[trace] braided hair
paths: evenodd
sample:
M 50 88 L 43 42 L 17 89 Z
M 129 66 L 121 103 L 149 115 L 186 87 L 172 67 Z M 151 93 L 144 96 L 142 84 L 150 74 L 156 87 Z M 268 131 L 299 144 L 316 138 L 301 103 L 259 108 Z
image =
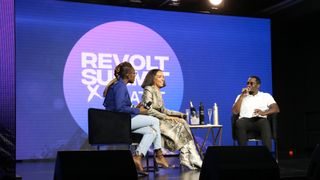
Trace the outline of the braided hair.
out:
M 115 67 L 114 74 L 115 78 L 110 81 L 106 86 L 103 93 L 103 95 L 105 98 L 111 86 L 120 78 L 125 78 L 128 73 L 133 69 L 133 66 L 128 62 L 123 62 L 119 64 Z

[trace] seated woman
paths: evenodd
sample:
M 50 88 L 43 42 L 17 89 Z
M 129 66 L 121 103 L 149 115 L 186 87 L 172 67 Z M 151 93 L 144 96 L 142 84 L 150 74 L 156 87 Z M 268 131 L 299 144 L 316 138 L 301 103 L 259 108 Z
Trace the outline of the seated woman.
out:
M 202 165 L 202 161 L 197 150 L 196 149 L 189 125 L 183 118 L 184 114 L 180 112 L 169 110 L 165 108 L 162 95 L 159 89 L 165 86 L 164 73 L 159 69 L 153 69 L 148 72 L 142 86 L 144 89 L 142 100 L 145 103 L 152 102 L 151 108 L 147 111 L 149 115 L 156 117 L 160 120 L 160 128 L 165 147 L 167 149 L 171 151 L 180 150 L 180 164 L 192 170 L 200 169 Z
M 141 104 L 136 108 L 132 108 L 129 93 L 126 85 L 129 83 L 134 83 L 136 74 L 132 65 L 128 62 L 124 62 L 115 67 L 115 75 L 116 79 L 112 80 L 107 86 L 104 92 L 105 99 L 103 105 L 105 106 L 106 110 L 118 112 L 122 112 L 131 114 L 131 129 L 136 133 L 143 134 L 143 137 L 137 148 L 137 149 L 133 157 L 134 162 L 136 166 L 138 173 L 145 175 L 148 173 L 144 171 L 141 161 L 142 157 L 145 156 L 148 150 L 153 143 L 155 151 L 156 157 L 156 162 L 164 167 L 169 167 L 167 160 L 164 157 L 161 150 L 161 136 L 159 126 L 159 121 L 157 118 L 146 115 L 147 111 Z

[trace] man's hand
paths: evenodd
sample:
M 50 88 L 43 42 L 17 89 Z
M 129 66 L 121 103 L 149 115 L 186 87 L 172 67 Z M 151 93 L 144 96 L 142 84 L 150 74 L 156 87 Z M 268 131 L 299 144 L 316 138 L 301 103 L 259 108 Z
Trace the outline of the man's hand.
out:
M 255 109 L 254 112 L 253 116 L 264 116 L 267 114 L 265 112 L 259 109 Z
M 242 93 L 240 94 L 244 95 L 248 95 L 249 91 L 249 88 L 247 86 L 246 88 L 242 88 Z

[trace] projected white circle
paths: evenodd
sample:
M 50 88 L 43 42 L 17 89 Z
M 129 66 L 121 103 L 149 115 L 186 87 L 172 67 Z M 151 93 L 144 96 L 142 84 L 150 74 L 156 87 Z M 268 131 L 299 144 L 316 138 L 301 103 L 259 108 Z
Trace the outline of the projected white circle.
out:
M 128 86 L 129 91 L 132 103 L 137 104 L 140 102 L 143 91 L 141 85 L 148 71 L 152 69 L 161 69 L 165 73 L 167 86 L 161 90 L 165 101 L 166 107 L 172 109 L 179 110 L 181 105 L 183 94 L 183 78 L 181 68 L 178 60 L 173 50 L 170 46 L 158 33 L 147 27 L 137 23 L 125 21 L 115 21 L 100 25 L 92 29 L 82 36 L 74 46 L 70 52 L 64 68 L 63 85 L 65 99 L 70 112 L 78 125 L 87 133 L 87 112 L 89 107 L 99 108 L 103 109 L 103 99 L 102 94 L 106 84 L 114 77 L 113 73 L 115 66 L 124 61 L 130 62 L 138 73 L 134 84 Z

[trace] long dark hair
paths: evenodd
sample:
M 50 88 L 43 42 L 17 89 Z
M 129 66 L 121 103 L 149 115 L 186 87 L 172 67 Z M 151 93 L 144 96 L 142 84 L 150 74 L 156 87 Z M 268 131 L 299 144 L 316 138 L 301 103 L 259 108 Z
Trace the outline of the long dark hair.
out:
M 157 69 L 153 69 L 149 71 L 146 76 L 141 86 L 143 89 L 147 86 L 151 86 L 154 85 L 154 80 L 157 73 L 158 72 L 163 70 Z M 164 88 L 166 85 L 165 80 L 163 86 Z
M 110 81 L 105 88 L 104 93 L 103 91 L 103 95 L 105 98 L 111 86 L 120 78 L 124 79 L 128 73 L 134 69 L 132 65 L 128 62 L 123 62 L 119 64 L 115 67 L 114 74 L 115 78 Z

